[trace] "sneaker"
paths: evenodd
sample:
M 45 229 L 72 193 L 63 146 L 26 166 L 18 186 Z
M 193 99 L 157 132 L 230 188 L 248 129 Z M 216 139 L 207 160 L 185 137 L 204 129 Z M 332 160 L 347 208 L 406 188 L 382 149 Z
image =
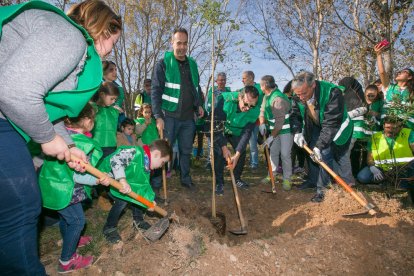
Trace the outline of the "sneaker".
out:
M 264 178 L 261 180 L 262 185 L 263 184 L 267 184 L 271 182 L 271 180 L 270 176 L 268 176 Z
M 282 185 L 283 189 L 286 191 L 292 190 L 291 189 L 291 184 L 290 180 L 286 179 L 284 179 Z
M 82 256 L 75 253 L 70 260 L 69 260 L 67 264 L 62 264 L 62 261 L 59 260 L 58 271 L 58 273 L 62 273 L 60 274 L 67 273 L 72 272 L 72 271 L 80 269 L 85 268 L 91 265 L 93 261 L 93 256 Z
M 117 230 L 117 228 L 109 228 L 104 230 L 103 232 L 104 236 L 109 243 L 115 244 L 122 240 Z
M 90 236 L 81 236 L 78 243 L 77 248 L 80 248 L 85 246 L 91 243 L 92 241 L 92 237 Z
M 306 181 L 301 184 L 302 185 L 297 186 L 297 189 L 301 190 L 312 189 L 316 188 L 316 184 L 311 183 L 307 181 Z
M 249 184 L 248 184 L 245 182 L 239 179 L 239 180 L 236 181 L 237 188 L 238 187 L 242 189 L 246 189 L 245 190 L 249 189 Z
M 217 187 L 216 185 L 215 194 L 218 196 L 223 196 L 224 194 L 224 192 L 223 185 L 218 185 Z
M 151 224 L 150 224 L 144 220 L 140 221 L 133 221 L 133 227 L 137 230 L 149 230 L 147 229 L 151 228 Z
M 304 173 L 305 172 L 304 168 L 300 167 L 294 167 L 293 172 L 295 174 Z
M 322 193 L 318 193 L 316 194 L 312 197 L 311 202 L 318 203 L 322 203 L 320 202 L 324 201 L 324 194 Z

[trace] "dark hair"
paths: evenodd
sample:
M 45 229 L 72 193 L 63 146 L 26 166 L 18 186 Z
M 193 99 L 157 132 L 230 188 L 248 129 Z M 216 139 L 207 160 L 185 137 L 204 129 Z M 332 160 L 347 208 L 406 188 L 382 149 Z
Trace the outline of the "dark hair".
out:
M 82 122 L 82 120 L 86 119 L 90 119 L 94 121 L 96 112 L 91 104 L 87 103 L 80 113 L 79 113 L 77 117 L 70 117 L 72 118 L 66 117 L 64 120 L 64 124 L 69 127 L 75 127 L 79 128 L 83 127 Z
M 240 96 L 244 96 L 246 94 L 251 94 L 249 95 L 253 98 L 258 98 L 259 94 L 259 92 L 256 87 L 252 86 L 245 86 L 240 93 Z
M 144 80 L 144 84 L 149 83 L 151 84 L 152 82 L 152 80 L 147 78 L 147 79 Z
M 382 86 L 382 82 L 381 79 L 376 79 L 378 80 L 375 80 L 373 84 L 376 85 L 381 84 Z
M 125 127 L 124 128 L 128 125 L 135 126 L 135 124 L 134 120 L 133 120 L 129 118 L 126 118 L 122 121 L 121 126 L 121 127 Z
M 144 103 L 143 103 L 139 109 L 137 115 L 138 118 L 142 118 L 143 116 L 143 111 L 146 109 L 150 109 L 152 112 L 151 108 L 152 108 L 150 104 Z
M 389 123 L 393 124 L 402 123 L 403 121 L 403 120 L 395 116 L 386 116 L 384 119 L 383 123 L 386 124 L 384 123 Z
M 169 156 L 170 161 L 173 155 L 172 148 L 170 144 L 167 140 L 159 139 L 157 140 L 155 140 L 149 145 L 150 151 L 157 150 L 159 150 L 161 154 L 161 157 L 165 157 Z
M 103 93 L 104 95 L 111 96 L 115 96 L 119 97 L 120 93 L 117 85 L 112 82 L 108 81 L 104 81 L 101 85 L 99 89 L 99 93 Z
M 368 90 L 373 90 L 377 92 L 377 96 L 371 101 L 374 102 L 381 99 L 381 97 L 380 92 L 378 88 L 375 84 L 370 84 L 372 85 L 368 85 L 365 89 L 365 93 L 364 93 L 365 95 Z
M 185 33 L 188 39 L 188 32 L 185 28 L 181 27 L 176 27 L 178 28 L 175 28 L 173 32 L 173 36 L 177 33 Z
M 107 70 L 109 69 L 110 65 L 114 65 L 116 67 L 118 66 L 112 61 L 104 60 L 103 62 L 102 60 L 103 74 L 105 75 Z
M 283 93 L 286 94 L 291 94 L 292 90 L 292 80 L 290 80 L 285 86 L 283 90 Z
M 264 83 L 265 88 L 269 89 L 273 89 L 277 88 L 277 85 L 276 85 L 274 77 L 270 75 L 266 75 L 261 78 L 262 83 L 263 81 Z

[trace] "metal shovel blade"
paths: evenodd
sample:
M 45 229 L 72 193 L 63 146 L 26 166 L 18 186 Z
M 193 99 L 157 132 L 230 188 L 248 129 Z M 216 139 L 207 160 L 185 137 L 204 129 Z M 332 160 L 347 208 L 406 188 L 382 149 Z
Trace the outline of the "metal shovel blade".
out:
M 229 232 L 235 235 L 246 235 L 248 233 L 247 230 L 248 229 L 242 228 L 239 230 L 229 230 Z
M 267 193 L 276 194 L 277 193 L 275 188 L 270 189 L 272 190 L 263 190 L 260 192 Z
M 160 219 L 158 222 L 153 225 L 147 230 L 143 233 L 144 237 L 151 241 L 155 241 L 160 239 L 162 236 L 167 230 L 169 226 L 170 222 L 168 217 L 167 217 Z
M 216 217 L 212 217 L 211 216 L 210 221 L 218 234 L 222 236 L 226 235 L 225 234 L 226 228 L 226 218 L 224 214 L 220 212 L 217 212 Z
M 368 203 L 366 209 L 367 207 L 367 210 L 360 212 L 351 213 L 347 214 L 344 214 L 341 216 L 346 217 L 351 217 L 365 215 L 369 213 L 371 214 L 371 210 L 374 210 L 372 209 L 376 207 L 371 203 Z

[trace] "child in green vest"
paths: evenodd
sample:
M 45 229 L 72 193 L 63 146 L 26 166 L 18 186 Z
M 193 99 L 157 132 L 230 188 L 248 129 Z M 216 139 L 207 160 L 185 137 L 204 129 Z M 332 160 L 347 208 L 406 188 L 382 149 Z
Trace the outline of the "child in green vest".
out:
M 381 98 L 380 96 L 378 87 L 376 85 L 372 84 L 373 85 L 368 85 L 365 89 L 365 98 L 367 103 L 368 111 L 365 117 L 368 123 L 368 126 L 371 131 L 371 135 L 372 135 L 374 131 L 378 131 L 381 130 L 381 115 L 383 112 L 383 108 L 384 102 Z
M 47 158 L 44 163 L 40 173 L 39 180 L 43 203 L 43 206 L 49 209 L 55 210 L 59 213 L 60 219 L 59 225 L 63 240 L 62 250 L 58 268 L 58 273 L 65 273 L 74 270 L 86 267 L 92 264 L 93 260 L 93 256 L 81 256 L 76 253 L 76 249 L 91 243 L 92 237 L 88 236 L 80 236 L 85 224 L 85 218 L 81 202 L 89 196 L 90 198 L 90 187 L 84 185 L 92 185 L 102 184 L 108 187 L 109 183 L 109 178 L 97 179 L 93 176 L 85 173 L 82 174 L 74 171 L 68 167 L 66 163 L 53 158 Z M 103 154 L 98 144 L 90 138 L 90 132 L 94 125 L 95 111 L 91 105 L 87 104 L 77 118 L 66 118 L 64 122 L 66 127 L 72 138 L 76 146 L 87 154 L 92 165 L 96 165 Z
M 122 132 L 117 132 L 117 145 L 118 147 L 124 145 L 128 146 L 132 146 L 137 145 L 137 139 L 135 133 L 134 135 L 135 123 L 132 119 L 128 118 L 125 118 L 122 122 L 120 127 L 121 131 Z
M 137 114 L 137 119 L 135 120 L 136 124 L 135 128 L 137 137 L 137 145 L 141 146 L 150 144 L 159 138 L 158 130 L 157 129 L 155 120 L 152 116 L 152 112 L 151 105 L 146 103 L 143 103 Z M 153 171 L 151 175 L 151 185 L 154 190 L 156 194 L 156 198 L 158 198 L 159 192 L 162 185 L 162 169 L 158 169 Z
M 158 130 L 157 129 L 155 120 L 152 115 L 151 105 L 144 103 L 141 107 L 138 112 L 137 119 L 135 119 L 136 125 L 137 144 L 140 146 L 147 145 L 159 138 Z
M 121 239 L 117 229 L 117 224 L 122 213 L 129 203 L 133 203 L 132 207 L 133 217 L 133 225 L 135 229 L 141 229 L 146 230 L 151 226 L 148 222 L 144 221 L 142 209 L 147 207 L 126 195 L 131 190 L 150 201 L 154 201 L 155 195 L 150 184 L 150 175 L 151 171 L 162 167 L 165 163 L 169 161 L 172 155 L 170 144 L 164 140 L 155 140 L 150 145 L 138 146 L 122 146 L 109 156 L 105 158 L 98 168 L 105 172 L 112 172 L 114 176 L 122 185 L 122 189 L 119 191 L 111 187 L 111 194 L 114 196 L 115 202 L 108 215 L 106 223 L 103 230 L 104 235 L 108 242 L 113 243 L 118 243 Z
M 119 110 L 112 106 L 119 96 L 119 91 L 118 86 L 111 82 L 106 81 L 102 83 L 100 88 L 98 92 L 98 98 L 95 106 L 97 110 L 95 121 L 95 126 L 92 131 L 93 139 L 101 146 L 103 153 L 103 157 L 107 156 L 115 151 L 117 145 L 116 138 Z

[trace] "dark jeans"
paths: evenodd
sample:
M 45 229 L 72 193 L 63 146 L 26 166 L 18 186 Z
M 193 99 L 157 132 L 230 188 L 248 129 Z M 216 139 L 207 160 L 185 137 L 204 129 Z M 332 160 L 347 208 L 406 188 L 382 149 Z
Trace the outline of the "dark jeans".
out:
M 102 159 L 108 156 L 114 152 L 115 152 L 116 148 L 117 147 L 103 147 L 101 148 L 103 152 L 103 154 Z
M 350 175 L 351 169 L 348 165 L 350 164 L 349 160 L 349 156 L 347 154 L 351 141 L 351 137 L 344 145 L 339 146 L 332 142 L 328 147 L 324 149 L 320 149 L 322 156 L 322 161 L 328 165 L 332 170 L 334 167 L 334 162 L 336 163 L 335 166 L 341 169 L 338 173 L 342 178 L 346 175 Z M 328 184 L 331 179 L 331 177 L 327 171 L 320 166 L 319 170 L 319 174 L 317 184 L 317 193 L 324 193 L 325 188 Z M 312 150 L 314 146 L 319 137 L 320 131 L 316 128 L 314 128 L 312 134 L 312 139 L 309 145 Z
M 214 166 L 216 178 L 216 183 L 217 187 L 221 187 L 224 183 L 224 168 L 227 163 L 223 156 L 222 149 L 215 142 L 214 147 Z M 245 163 L 246 153 L 246 149 L 242 149 L 244 150 L 240 153 L 240 156 L 234 171 L 235 180 L 241 180 L 241 177 Z M 241 138 L 240 136 L 227 136 L 228 141 L 235 150 Z
M 164 124 L 164 135 L 166 139 L 172 143 L 176 140 L 178 140 L 179 153 L 179 157 L 181 178 L 181 183 L 184 185 L 191 185 L 192 181 L 190 174 L 191 155 L 192 153 L 194 133 L 195 133 L 195 124 L 194 120 L 181 120 L 166 116 Z
M 293 143 L 291 154 L 292 164 L 292 168 L 294 169 L 296 162 L 296 158 L 298 161 L 298 167 L 304 168 L 305 156 L 305 154 L 304 149 L 300 148 L 296 143 Z
M 71 205 L 70 205 L 63 209 L 58 211 L 60 217 L 59 226 L 63 241 L 61 256 L 61 261 L 68 261 L 76 251 L 79 240 L 83 229 L 85 224 L 85 218 L 84 213 L 81 202 Z
M 0 196 L 0 275 L 45 275 L 45 271 L 43 266 L 40 262 L 38 254 L 37 233 L 37 228 L 38 218 L 41 211 L 41 198 L 33 163 L 25 142 L 22 138 L 13 128 L 8 121 L 0 118 L 0 185 L 1 189 Z
M 411 162 L 407 164 L 401 168 L 399 168 L 398 177 L 398 183 L 400 188 L 409 189 L 414 189 L 414 183 L 412 183 L 412 181 L 406 179 L 414 176 L 414 161 L 411 161 Z M 380 183 L 384 181 L 375 181 L 373 177 L 373 175 L 369 168 L 369 166 L 368 166 L 364 168 L 359 172 L 357 177 L 359 182 L 363 184 L 374 183 Z
M 116 197 L 114 197 L 115 202 L 114 203 L 108 215 L 106 223 L 104 227 L 104 230 L 112 228 L 116 228 L 120 217 L 123 211 L 127 206 L 129 204 L 128 202 L 123 200 Z M 134 221 L 139 222 L 143 220 L 143 208 L 134 204 L 131 204 L 131 205 L 133 216 Z

